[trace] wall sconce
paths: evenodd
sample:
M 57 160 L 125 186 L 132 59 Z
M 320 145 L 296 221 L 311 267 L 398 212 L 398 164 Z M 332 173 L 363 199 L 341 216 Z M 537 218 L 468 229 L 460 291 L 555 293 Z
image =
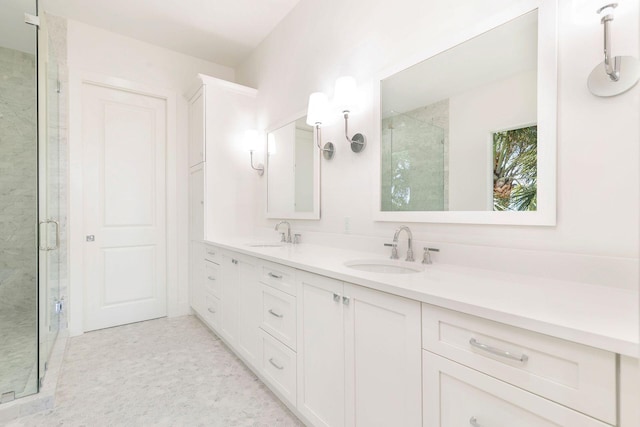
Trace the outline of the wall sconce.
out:
M 619 5 L 616 3 L 611 3 L 602 7 L 597 10 L 597 14 L 607 11 L 606 15 L 602 17 L 601 22 L 604 27 L 604 61 L 596 66 L 590 74 L 588 78 L 588 87 L 593 95 L 603 97 L 609 97 L 624 93 L 633 87 L 640 79 L 640 62 L 637 58 L 629 56 L 618 56 L 612 57 L 611 42 L 611 23 L 614 19 L 612 10 Z
M 321 126 L 327 115 L 328 109 L 328 99 L 325 93 L 318 92 L 310 94 L 306 122 L 309 126 L 315 126 L 316 134 L 316 144 L 322 153 L 324 158 L 328 160 L 332 159 L 335 151 L 334 144 L 328 141 L 322 148 L 321 145 Z
M 259 145 L 260 141 L 259 134 L 257 130 L 245 130 L 245 144 L 247 149 L 250 153 L 251 163 L 251 168 L 257 171 L 259 176 L 264 176 L 264 166 L 262 163 L 258 163 L 255 167 L 253 161 L 253 154 L 257 149 Z
M 334 96 L 334 103 L 344 115 L 345 127 L 345 136 L 350 145 L 353 152 L 358 153 L 364 150 L 366 146 L 366 137 L 361 133 L 357 133 L 352 137 L 348 137 L 348 123 L 349 113 L 353 111 L 357 105 L 357 86 L 355 78 L 348 76 L 337 78 L 335 85 Z

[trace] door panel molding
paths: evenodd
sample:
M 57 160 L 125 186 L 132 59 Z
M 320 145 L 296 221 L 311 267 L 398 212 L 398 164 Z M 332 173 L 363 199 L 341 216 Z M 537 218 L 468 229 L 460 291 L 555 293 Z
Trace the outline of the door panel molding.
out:
M 135 82 L 120 78 L 70 68 L 69 73 L 69 261 L 69 331 L 72 336 L 81 334 L 85 331 L 84 318 L 85 297 L 83 272 L 85 231 L 84 226 L 85 206 L 83 180 L 83 98 L 83 87 L 89 85 L 122 91 L 159 99 L 165 102 L 166 147 L 165 152 L 165 222 L 167 315 L 171 317 L 188 313 L 188 291 L 186 286 L 178 284 L 178 266 L 186 263 L 185 255 L 180 255 L 178 249 L 179 242 L 178 230 L 188 226 L 183 214 L 178 211 L 179 188 L 186 188 L 186 180 L 178 180 L 179 173 L 178 168 L 183 169 L 177 160 L 183 156 L 178 152 L 176 138 L 177 96 L 174 91 Z

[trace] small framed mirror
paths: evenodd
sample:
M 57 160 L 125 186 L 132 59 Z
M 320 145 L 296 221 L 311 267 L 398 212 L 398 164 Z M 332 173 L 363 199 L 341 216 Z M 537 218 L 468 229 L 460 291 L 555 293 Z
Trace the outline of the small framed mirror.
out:
M 541 0 L 520 6 L 472 30 L 461 38 L 428 52 L 421 60 L 382 74 L 379 84 L 378 128 L 380 145 L 379 190 L 374 209 L 374 219 L 385 221 L 535 225 L 554 225 L 556 204 L 556 91 L 557 71 L 556 9 L 555 0 Z
M 315 148 L 313 128 L 306 124 L 306 116 L 299 117 L 288 121 L 283 125 L 278 125 L 267 131 L 266 169 L 267 181 L 267 206 L 266 217 L 274 219 L 304 219 L 315 220 L 320 219 L 320 161 L 319 150 Z

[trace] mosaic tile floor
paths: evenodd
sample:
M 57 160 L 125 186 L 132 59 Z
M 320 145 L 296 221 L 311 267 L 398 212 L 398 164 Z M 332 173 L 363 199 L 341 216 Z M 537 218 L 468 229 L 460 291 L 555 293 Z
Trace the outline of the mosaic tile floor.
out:
M 0 269 L 0 394 L 13 391 L 16 398 L 37 392 L 37 333 L 36 286 L 35 279 L 21 270 L 10 271 L 6 269 Z
M 69 340 L 56 394 L 56 404 L 54 410 L 14 420 L 8 426 L 253 426 L 286 427 L 303 425 L 237 357 L 195 317 L 187 316 L 177 318 L 153 320 L 84 334 Z

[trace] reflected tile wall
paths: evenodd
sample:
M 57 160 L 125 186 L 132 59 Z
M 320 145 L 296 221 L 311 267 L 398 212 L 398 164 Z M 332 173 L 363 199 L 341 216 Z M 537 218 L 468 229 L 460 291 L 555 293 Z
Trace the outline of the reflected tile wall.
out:
M 448 209 L 449 169 L 448 165 L 449 149 L 449 99 L 441 101 L 403 113 L 383 119 L 381 132 L 382 154 L 382 211 L 423 211 L 440 211 Z M 398 199 L 406 198 L 402 206 L 398 206 Z M 405 164 L 408 169 L 403 171 L 401 164 Z

